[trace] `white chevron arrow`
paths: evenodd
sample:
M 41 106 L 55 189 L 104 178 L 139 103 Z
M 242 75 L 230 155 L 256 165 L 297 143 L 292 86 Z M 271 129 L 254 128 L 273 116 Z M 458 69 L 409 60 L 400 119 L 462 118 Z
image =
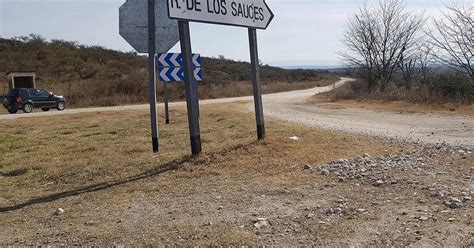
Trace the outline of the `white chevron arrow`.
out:
M 178 76 L 178 73 L 180 69 L 178 68 L 174 68 L 171 74 L 173 77 L 174 81 L 181 81 L 181 77 L 182 78 L 179 74 Z
M 177 59 L 180 54 L 176 53 L 175 53 L 171 56 L 170 60 L 172 64 L 170 65 L 167 66 L 174 67 L 180 67 L 181 65 Z
M 161 80 L 164 81 L 170 81 L 170 79 L 166 76 L 168 75 L 166 75 L 169 69 L 170 68 L 160 68 L 160 73 L 159 75 Z
M 165 59 L 167 55 L 166 53 L 164 54 L 160 54 L 158 58 L 158 60 L 159 64 L 163 66 L 164 67 L 168 67 L 164 65 L 168 64 L 167 63 L 165 60 Z
M 194 71 L 194 78 L 198 81 L 202 81 L 202 79 L 203 78 L 199 77 L 199 73 L 201 70 L 201 68 L 195 68 Z
M 201 67 L 201 62 L 200 64 L 199 60 L 201 56 L 200 54 L 193 54 L 193 56 L 192 60 L 195 67 Z

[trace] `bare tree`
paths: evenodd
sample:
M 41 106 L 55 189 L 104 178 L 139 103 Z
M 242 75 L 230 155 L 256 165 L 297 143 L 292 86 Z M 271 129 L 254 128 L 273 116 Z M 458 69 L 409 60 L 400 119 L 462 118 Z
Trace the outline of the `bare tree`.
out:
M 435 61 L 432 55 L 432 46 L 424 39 L 420 39 L 417 45 L 413 46 L 411 50 L 406 51 L 404 55 L 399 59 L 397 75 L 401 81 L 397 84 L 400 88 L 402 86 L 409 90 L 417 83 L 426 83 L 430 77 L 433 71 Z
M 361 77 L 365 78 L 371 91 L 377 85 L 383 92 L 390 81 L 393 79 L 393 75 L 400 63 L 405 57 L 404 55 L 416 45 L 419 38 L 419 34 L 421 30 L 425 20 L 422 15 L 412 12 L 406 11 L 406 6 L 403 0 L 381 0 L 377 8 L 371 8 L 365 3 L 347 24 L 346 31 L 343 42 L 346 47 L 348 52 L 342 54 L 343 58 L 347 60 L 350 66 L 358 71 Z
M 447 6 L 447 10 L 443 14 L 443 18 L 437 19 L 434 20 L 434 28 L 426 33 L 431 39 L 431 43 L 436 49 L 433 54 L 437 61 L 453 69 L 466 75 L 474 81 L 474 5 L 472 1 L 468 3 L 457 3 Z
M 413 54 L 407 58 L 401 57 L 399 64 L 398 62 L 398 67 L 401 80 L 401 84 L 397 85 L 401 86 L 405 87 L 408 91 L 412 87 L 414 83 L 418 78 L 420 74 L 419 65 L 419 59 L 418 54 Z
M 425 42 L 420 43 L 420 45 L 418 48 L 418 66 L 420 71 L 420 75 L 419 76 L 421 80 L 421 81 L 426 82 L 432 73 L 433 72 L 435 60 L 433 56 L 433 47 L 430 43 L 425 41 Z

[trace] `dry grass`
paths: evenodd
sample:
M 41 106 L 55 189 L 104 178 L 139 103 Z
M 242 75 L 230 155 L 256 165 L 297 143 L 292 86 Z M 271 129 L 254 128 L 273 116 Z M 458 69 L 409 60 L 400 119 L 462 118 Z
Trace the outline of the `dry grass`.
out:
M 361 85 L 360 81 L 356 82 L 351 84 L 347 84 L 331 92 L 330 92 L 312 97 L 312 102 L 335 108 L 360 108 L 374 110 L 384 110 L 413 113 L 436 113 L 451 114 L 474 115 L 474 104 L 465 103 L 451 102 L 445 99 L 438 102 L 433 100 L 425 101 L 418 99 L 422 96 L 402 96 L 400 92 L 396 90 L 384 93 L 376 92 L 369 93 L 362 89 L 366 86 Z
M 453 103 L 436 104 L 434 103 L 426 104 L 416 103 L 405 101 L 393 101 L 371 100 L 341 100 L 333 101 L 327 96 L 316 96 L 312 98 L 312 102 L 322 104 L 325 106 L 335 108 L 359 108 L 373 110 L 384 110 L 401 112 L 408 113 L 434 113 L 451 114 L 470 115 L 474 115 L 474 105 L 470 105 Z
M 285 188 L 304 187 L 314 184 L 314 176 L 301 174 L 301 167 L 307 163 L 318 163 L 368 152 L 376 156 L 401 149 L 398 144 L 387 144 L 357 136 L 334 133 L 299 126 L 268 121 L 268 138 L 264 144 L 255 143 L 254 119 L 252 114 L 235 111 L 235 105 L 202 107 L 202 133 L 204 153 L 199 159 L 189 157 L 186 117 L 183 109 L 172 109 L 172 124 L 168 126 L 160 125 L 161 153 L 155 157 L 150 154 L 149 139 L 148 114 L 144 112 L 96 113 L 4 121 L 0 122 L 0 171 L 3 176 L 0 182 L 0 224 L 4 229 L 0 235 L 0 239 L 7 243 L 26 244 L 40 243 L 69 244 L 167 244 L 200 245 L 219 244 L 226 245 L 259 243 L 257 234 L 248 230 L 235 227 L 248 224 L 253 212 L 272 211 L 272 204 L 262 204 L 258 198 L 262 194 L 278 196 Z M 53 207 L 63 207 L 66 211 L 65 215 L 54 217 L 52 211 Z M 216 214 L 216 204 L 226 205 L 230 212 Z M 304 138 L 299 142 L 290 141 L 288 137 L 296 135 Z M 210 220 L 214 225 L 206 225 Z

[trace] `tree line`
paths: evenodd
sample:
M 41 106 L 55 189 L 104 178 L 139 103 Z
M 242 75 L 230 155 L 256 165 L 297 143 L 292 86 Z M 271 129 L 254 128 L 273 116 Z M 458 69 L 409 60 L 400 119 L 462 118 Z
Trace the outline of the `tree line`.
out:
M 442 94 L 449 97 L 461 97 L 474 100 L 474 5 L 472 1 L 456 2 L 446 5 L 439 17 L 428 17 L 423 13 L 408 10 L 404 0 L 382 0 L 375 6 L 370 6 L 366 3 L 361 5 L 358 12 L 353 16 L 347 24 L 343 41 L 346 51 L 341 54 L 350 69 L 366 82 L 368 92 L 375 91 L 383 92 L 389 89 L 414 91 L 421 90 L 431 93 Z

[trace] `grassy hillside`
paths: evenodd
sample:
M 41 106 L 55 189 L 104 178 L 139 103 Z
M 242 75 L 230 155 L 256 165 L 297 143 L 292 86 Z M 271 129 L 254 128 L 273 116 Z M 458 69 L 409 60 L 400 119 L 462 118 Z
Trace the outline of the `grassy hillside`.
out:
M 86 46 L 74 42 L 59 40 L 48 41 L 37 35 L 31 35 L 27 37 L 18 37 L 11 39 L 0 39 L 0 76 L 8 71 L 27 70 L 37 71 L 41 78 L 36 86 L 67 96 L 70 105 L 78 106 L 104 106 L 146 102 L 148 97 L 147 58 L 134 53 L 126 53 L 95 46 Z M 203 58 L 204 81 L 200 83 L 199 89 L 201 98 L 215 98 L 251 95 L 250 67 L 248 63 L 229 60 L 222 58 Z M 311 70 L 288 70 L 267 66 L 262 66 L 263 91 L 267 93 L 312 87 L 318 85 L 324 85 L 334 81 L 335 76 Z M 176 83 L 171 86 L 170 94 L 171 100 L 181 100 L 185 98 L 183 83 Z M 0 95 L 4 94 L 7 89 L 6 78 L 2 76 L 0 80 Z M 158 95 L 162 95 L 162 85 L 158 83 Z

